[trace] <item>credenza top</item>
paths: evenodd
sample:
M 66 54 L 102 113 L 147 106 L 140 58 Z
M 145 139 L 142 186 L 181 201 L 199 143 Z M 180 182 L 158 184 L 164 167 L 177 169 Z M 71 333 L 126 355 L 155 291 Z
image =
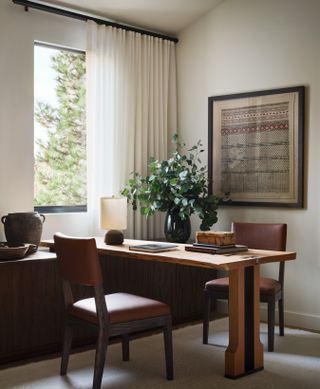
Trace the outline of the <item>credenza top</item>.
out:
M 33 261 L 37 261 L 41 260 L 42 261 L 56 259 L 56 254 L 53 252 L 51 252 L 47 249 L 42 248 L 40 247 L 35 253 L 28 255 L 23 258 L 18 259 L 14 259 L 0 260 L 0 265 L 15 263 L 23 263 Z

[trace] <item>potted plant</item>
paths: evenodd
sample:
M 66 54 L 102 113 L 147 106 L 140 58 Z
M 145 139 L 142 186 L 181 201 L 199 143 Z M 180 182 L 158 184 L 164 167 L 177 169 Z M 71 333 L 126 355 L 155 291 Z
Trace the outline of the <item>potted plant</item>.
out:
M 186 145 L 179 141 L 177 133 L 172 137 L 172 141 L 175 145 L 175 149 L 168 160 L 158 160 L 151 157 L 148 165 L 149 175 L 145 177 L 138 173 L 134 172 L 125 187 L 121 192 L 122 195 L 127 197 L 129 203 L 132 204 L 134 211 L 139 207 L 142 214 L 148 217 L 155 214 L 156 211 L 167 212 L 165 224 L 165 235 L 167 240 L 173 242 L 183 242 L 187 241 L 191 232 L 190 219 L 191 214 L 196 213 L 201 220 L 200 230 L 208 230 L 217 220 L 217 215 L 218 199 L 213 195 L 208 195 L 208 187 L 207 168 L 201 165 L 200 154 L 204 152 L 202 143 L 200 140 L 184 154 L 183 150 Z

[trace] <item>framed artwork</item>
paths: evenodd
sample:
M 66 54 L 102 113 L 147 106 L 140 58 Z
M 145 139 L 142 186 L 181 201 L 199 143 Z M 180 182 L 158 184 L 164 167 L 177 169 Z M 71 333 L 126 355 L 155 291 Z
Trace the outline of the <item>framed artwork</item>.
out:
M 304 146 L 304 86 L 220 96 L 209 97 L 208 122 L 209 126 L 208 141 L 208 163 L 209 193 L 213 193 L 220 198 L 223 205 L 240 205 L 303 208 L 304 180 L 303 176 Z

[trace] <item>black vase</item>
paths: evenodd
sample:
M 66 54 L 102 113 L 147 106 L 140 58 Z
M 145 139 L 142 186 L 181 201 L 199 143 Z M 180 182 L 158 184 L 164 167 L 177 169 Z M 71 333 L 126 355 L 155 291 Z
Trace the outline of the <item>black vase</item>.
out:
M 189 217 L 183 220 L 179 217 L 179 210 L 169 210 L 166 215 L 164 230 L 165 236 L 167 241 L 170 242 L 181 243 L 185 243 L 189 239 L 191 232 L 191 226 Z

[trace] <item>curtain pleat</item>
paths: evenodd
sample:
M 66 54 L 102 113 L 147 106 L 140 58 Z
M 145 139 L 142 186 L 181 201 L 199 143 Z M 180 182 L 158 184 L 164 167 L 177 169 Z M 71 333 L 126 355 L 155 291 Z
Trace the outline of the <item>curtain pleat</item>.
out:
M 91 222 L 90 230 L 93 235 L 101 234 L 99 227 L 99 199 L 103 196 L 117 196 L 128 180 L 131 172 L 137 172 L 146 175 L 149 158 L 166 159 L 168 155 L 168 140 L 177 129 L 176 72 L 175 46 L 172 42 L 133 32 L 102 25 L 89 21 L 87 26 L 87 107 L 88 157 L 88 210 Z M 158 214 L 148 219 L 140 215 L 139 211 L 134 212 L 128 208 L 128 228 L 125 234 L 127 238 L 146 239 L 157 239 L 163 236 L 164 215 Z

